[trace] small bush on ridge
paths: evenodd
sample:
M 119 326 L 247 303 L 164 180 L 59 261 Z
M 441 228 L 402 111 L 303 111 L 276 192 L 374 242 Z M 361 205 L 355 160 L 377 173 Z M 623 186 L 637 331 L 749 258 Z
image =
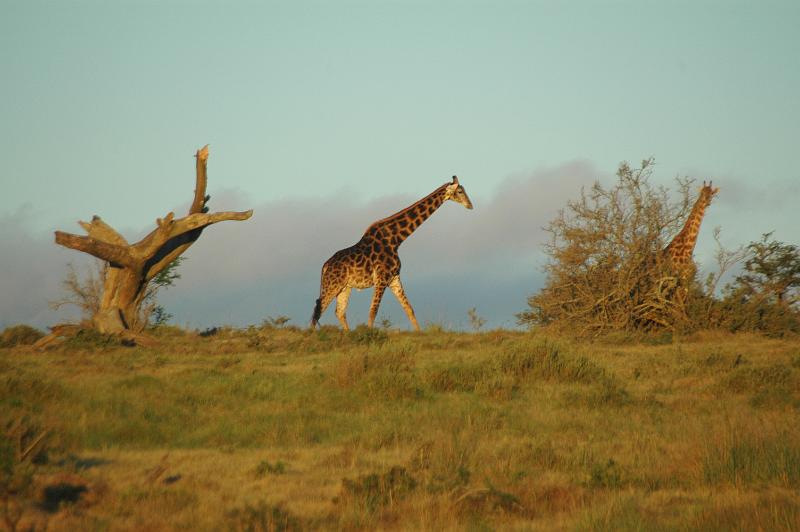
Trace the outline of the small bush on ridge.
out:
M 34 343 L 44 336 L 44 333 L 27 325 L 22 324 L 6 328 L 0 335 L 0 348 L 14 347 L 18 345 L 30 345 Z

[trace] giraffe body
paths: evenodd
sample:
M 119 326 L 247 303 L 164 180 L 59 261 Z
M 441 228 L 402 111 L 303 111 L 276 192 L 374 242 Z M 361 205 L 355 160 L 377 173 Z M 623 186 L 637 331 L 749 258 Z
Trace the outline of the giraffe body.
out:
M 351 288 L 361 289 L 375 287 L 369 314 L 368 326 L 372 327 L 383 294 L 388 287 L 392 290 L 416 331 L 420 329 L 412 308 L 404 291 L 399 277 L 401 266 L 398 249 L 402 242 L 447 200 L 456 201 L 471 210 L 472 205 L 463 187 L 454 175 L 453 181 L 444 184 L 422 199 L 393 215 L 378 221 L 369 226 L 360 240 L 354 245 L 336 252 L 322 267 L 320 295 L 316 302 L 311 322 L 312 327 L 316 326 L 321 315 L 332 301 L 336 298 L 336 315 L 345 331 L 350 329 L 345 316 Z

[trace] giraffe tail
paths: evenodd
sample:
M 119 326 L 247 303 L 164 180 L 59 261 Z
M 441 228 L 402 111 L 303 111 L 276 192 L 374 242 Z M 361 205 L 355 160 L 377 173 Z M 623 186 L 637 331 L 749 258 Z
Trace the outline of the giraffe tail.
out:
M 310 326 L 313 330 L 318 323 L 322 313 L 322 296 L 324 283 L 325 273 L 328 267 L 328 262 L 323 264 L 321 275 L 320 284 L 320 297 L 316 301 L 311 320 Z
M 312 316 L 311 323 L 311 329 L 315 328 L 321 316 L 322 311 L 321 304 L 321 298 L 318 298 L 316 301 Z

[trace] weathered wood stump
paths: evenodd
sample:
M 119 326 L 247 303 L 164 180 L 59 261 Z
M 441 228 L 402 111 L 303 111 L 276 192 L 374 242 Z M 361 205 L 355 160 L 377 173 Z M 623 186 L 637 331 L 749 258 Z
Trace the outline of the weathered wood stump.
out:
M 251 217 L 253 211 L 208 213 L 207 203 L 210 197 L 206 194 L 208 149 L 207 145 L 196 152 L 196 184 L 193 201 L 186 217 L 176 219 L 173 211 L 156 220 L 156 228 L 137 243 L 129 244 L 123 236 L 96 215 L 90 222 L 79 222 L 86 232 L 86 237 L 60 231 L 55 231 L 55 242 L 60 245 L 92 255 L 106 262 L 103 292 L 99 307 L 90 320 L 77 327 L 54 326 L 52 334 L 39 341 L 42 346 L 52 343 L 55 335 L 59 337 L 76 333 L 80 328 L 88 326 L 102 333 L 120 335 L 140 343 L 148 343 L 147 337 L 141 334 L 147 323 L 140 311 L 150 281 L 190 247 L 200 236 L 205 228 L 214 223 L 230 220 L 246 220 Z

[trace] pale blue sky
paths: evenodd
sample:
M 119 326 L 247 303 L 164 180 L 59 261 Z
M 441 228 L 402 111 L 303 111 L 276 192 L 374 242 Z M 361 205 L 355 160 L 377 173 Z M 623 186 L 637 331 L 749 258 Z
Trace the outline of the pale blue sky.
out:
M 459 175 L 475 201 L 478 221 L 482 204 L 501 194 L 509 182 L 576 161 L 586 161 L 600 178 L 613 174 L 618 162 L 656 156 L 660 181 L 685 173 L 701 180 L 713 177 L 722 189 L 715 224 L 731 228 L 729 242 L 746 242 L 773 228 L 783 240 L 797 241 L 796 206 L 800 173 L 795 157 L 800 130 L 800 2 L 398 2 L 1 2 L 0 7 L 0 218 L 18 217 L 35 240 L 55 229 L 78 230 L 73 221 L 96 214 L 133 236 L 151 227 L 154 219 L 192 199 L 194 149 L 211 143 L 210 179 L 211 209 L 238 208 L 306 200 L 344 209 L 389 197 L 403 198 L 386 206 L 389 211 L 429 192 L 454 173 Z M 317 263 L 361 235 L 357 230 L 312 257 Z M 291 239 L 291 225 L 315 221 L 287 219 L 284 234 Z M 354 220 L 353 227 L 365 227 L 372 220 Z M 751 208 L 758 223 L 742 217 Z M 555 197 L 576 196 L 577 187 Z M 518 260 L 531 263 L 528 250 Z M 512 308 L 523 309 L 523 297 Z

